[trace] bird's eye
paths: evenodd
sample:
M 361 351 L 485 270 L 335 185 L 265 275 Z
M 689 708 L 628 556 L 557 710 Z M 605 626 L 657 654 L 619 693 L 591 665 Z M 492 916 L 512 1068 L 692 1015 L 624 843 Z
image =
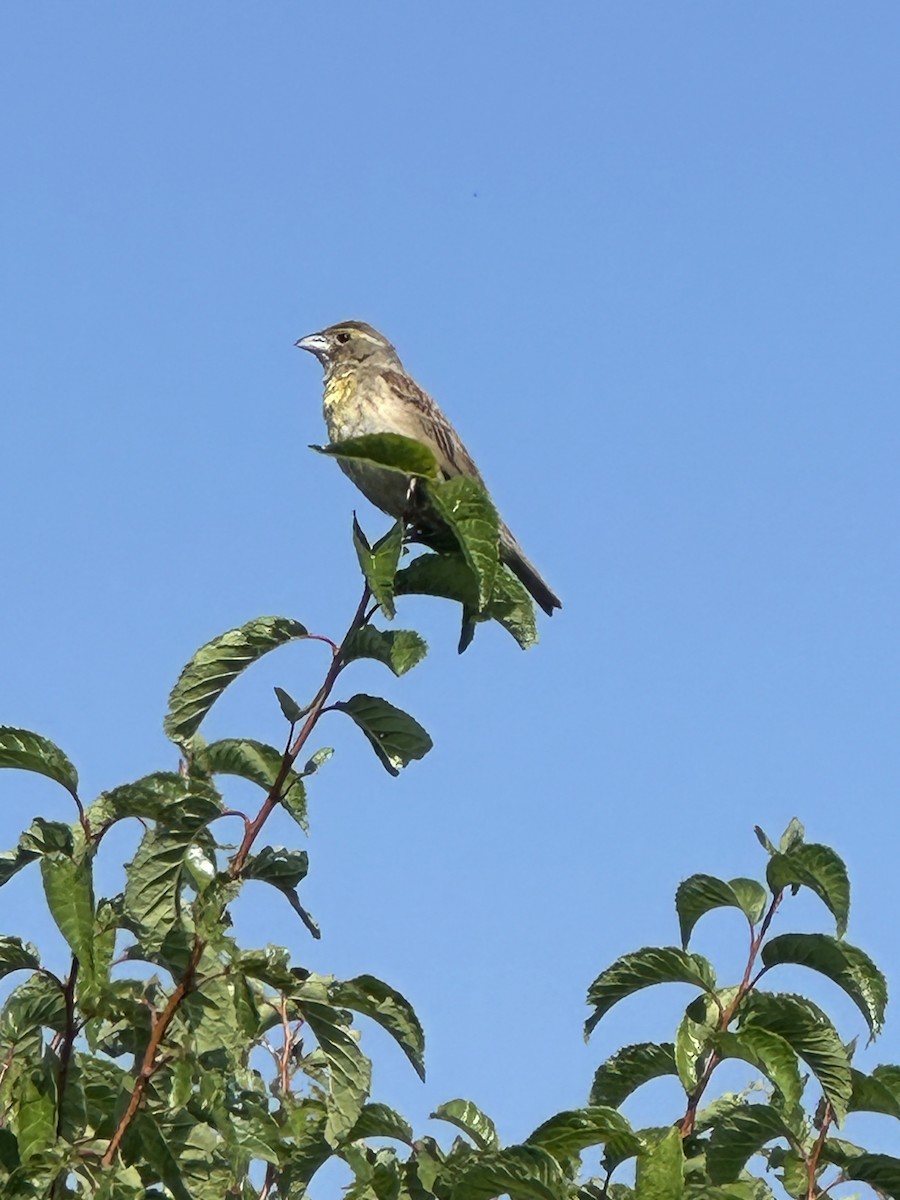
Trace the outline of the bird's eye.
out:
M 336 340 L 340 343 L 345 344 L 350 340 L 350 334 L 346 332 L 339 332 L 336 336 Z

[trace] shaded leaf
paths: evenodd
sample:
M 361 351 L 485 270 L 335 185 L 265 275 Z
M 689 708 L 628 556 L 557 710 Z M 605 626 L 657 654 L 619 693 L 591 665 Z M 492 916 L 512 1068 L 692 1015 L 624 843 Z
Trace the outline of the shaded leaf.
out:
M 373 659 L 386 665 L 398 677 L 410 670 L 424 658 L 427 652 L 427 645 L 417 632 L 408 630 L 386 631 L 367 625 L 352 631 L 342 645 L 341 655 L 344 663 L 363 658 Z
M 443 1120 L 452 1124 L 468 1135 L 479 1149 L 490 1151 L 499 1149 L 500 1143 L 494 1123 L 490 1118 L 471 1102 L 463 1099 L 455 1099 L 441 1105 L 430 1114 L 430 1118 Z
M 78 777 L 75 767 L 61 749 L 48 739 L 31 731 L 7 726 L 0 726 L 0 767 L 22 769 L 43 775 L 59 783 L 73 796 L 77 795 Z
M 318 926 L 300 902 L 296 887 L 306 876 L 308 869 L 308 855 L 306 851 L 293 851 L 280 847 L 265 847 L 247 859 L 241 872 L 243 879 L 254 879 L 271 884 L 285 896 L 313 936 L 318 939 L 321 935 Z
M 766 904 L 766 893 L 764 888 L 754 880 L 741 878 L 727 882 L 711 875 L 695 874 L 681 883 L 677 889 L 675 902 L 678 915 L 683 947 L 687 947 L 692 930 L 701 916 L 714 909 L 722 907 L 734 907 L 742 911 L 752 925 L 760 920 Z
M 767 866 L 767 881 L 774 894 L 789 886 L 800 885 L 808 887 L 816 893 L 835 917 L 837 934 L 841 938 L 846 931 L 850 902 L 850 886 L 846 867 L 842 860 L 830 847 L 814 843 L 798 845 L 788 853 L 774 853 Z
M 555 1159 L 544 1151 L 534 1147 L 519 1145 L 496 1151 L 486 1151 L 472 1156 L 470 1160 L 459 1172 L 451 1193 L 452 1200 L 489 1200 L 504 1193 L 514 1200 L 567 1200 L 568 1196 L 566 1182 Z
M 711 992 L 715 987 L 715 978 L 709 961 L 699 955 L 674 947 L 647 947 L 638 951 L 622 956 L 596 978 L 588 990 L 587 1002 L 596 1009 L 585 1025 L 585 1037 L 589 1035 L 604 1014 L 623 998 L 641 989 L 658 983 L 675 982 L 693 984 Z
M 496 510 L 482 485 L 474 479 L 464 475 L 459 475 L 429 488 L 429 495 L 442 519 L 451 530 L 467 563 L 475 576 L 478 592 L 478 611 L 483 611 L 492 595 L 499 562 L 499 520 Z
M 394 1138 L 411 1146 L 413 1139 L 413 1132 L 411 1127 L 401 1115 L 386 1105 L 378 1103 L 365 1104 L 359 1118 L 350 1135 L 350 1140 L 374 1137 Z
M 403 545 L 404 530 L 402 521 L 397 521 L 388 532 L 371 547 L 354 514 L 353 525 L 353 539 L 360 566 L 372 595 L 390 620 L 395 615 L 394 598 L 395 578 Z
M 424 1032 L 412 1006 L 403 995 L 382 981 L 370 975 L 362 975 L 346 981 L 336 981 L 329 986 L 329 997 L 333 1003 L 345 1006 L 375 1021 L 393 1037 L 405 1054 L 421 1079 L 425 1080 L 424 1055 Z
M 900 1066 L 890 1065 L 877 1066 L 869 1075 L 851 1068 L 852 1090 L 849 1111 L 864 1111 L 882 1113 L 900 1119 Z
M 780 1113 L 772 1106 L 765 1104 L 745 1104 L 713 1126 L 707 1153 L 707 1167 L 711 1181 L 716 1184 L 730 1183 L 737 1180 L 748 1159 L 770 1141 L 777 1138 L 785 1139 L 790 1143 L 790 1133 Z
M 433 453 L 424 443 L 396 433 L 380 433 L 364 435 L 323 446 L 314 445 L 310 448 L 322 454 L 340 459 L 367 463 L 404 474 L 435 481 L 440 478 L 440 469 Z
M 617 1107 L 635 1090 L 646 1082 L 661 1076 L 677 1074 L 673 1043 L 641 1043 L 624 1047 L 602 1064 L 595 1073 L 590 1095 L 590 1105 Z
M 811 1001 L 797 995 L 750 992 L 742 1002 L 738 1013 L 741 1029 L 753 1023 L 780 1035 L 809 1067 L 818 1080 L 839 1121 L 843 1120 L 849 1105 L 852 1089 L 849 1058 L 845 1046 L 827 1015 Z
M 633 1138 L 635 1142 L 635 1153 L 639 1147 L 637 1137 L 628 1121 L 611 1107 L 594 1105 L 556 1114 L 543 1123 L 525 1140 L 526 1144 L 537 1146 L 547 1151 L 562 1164 L 589 1147 L 605 1143 L 614 1136 L 620 1140 Z
M 872 960 L 861 949 L 826 934 L 807 934 L 786 934 L 770 939 L 762 948 L 762 961 L 767 968 L 787 963 L 805 966 L 817 971 L 829 978 L 845 991 L 859 1009 L 867 1022 L 872 1039 L 878 1034 L 883 1024 L 887 995 L 887 985 L 884 976 Z
M 789 1110 L 799 1103 L 802 1092 L 802 1085 L 796 1053 L 788 1042 L 780 1035 L 759 1025 L 749 1023 L 736 1032 L 725 1031 L 717 1033 L 713 1040 L 714 1047 L 721 1058 L 735 1058 L 748 1062 L 764 1074 L 780 1092 L 784 1107 Z
M 850 1153 L 843 1147 L 847 1145 L 839 1143 L 833 1139 L 826 1139 L 823 1158 L 839 1166 L 846 1179 L 865 1183 L 894 1200 L 900 1199 L 900 1159 L 893 1156 L 866 1152 Z
M 281 617 L 260 617 L 215 638 L 199 649 L 183 669 L 170 694 L 169 709 L 164 722 L 164 731 L 175 743 L 182 743 L 194 734 L 212 706 L 228 685 L 245 669 L 265 654 L 293 640 L 307 636 L 307 629 L 297 621 Z
M 33 944 L 25 942 L 16 937 L 0 936 L 0 979 L 14 971 L 21 969 L 36 969 L 40 962 L 37 949 Z
M 410 761 L 420 759 L 432 748 L 432 740 L 422 726 L 407 713 L 380 698 L 358 693 L 346 701 L 336 702 L 332 707 L 347 714 L 364 733 L 382 764 L 389 773 L 396 776 Z
M 303 718 L 309 710 L 310 706 L 301 707 L 287 691 L 275 685 L 274 691 L 282 712 L 285 717 L 291 724 L 295 724 Z

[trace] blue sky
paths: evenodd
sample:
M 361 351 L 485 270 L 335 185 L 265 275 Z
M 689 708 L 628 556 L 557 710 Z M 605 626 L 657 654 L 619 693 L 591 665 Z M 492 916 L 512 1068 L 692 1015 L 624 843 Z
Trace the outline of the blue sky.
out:
M 403 681 L 364 665 L 347 682 L 409 708 L 433 733 L 435 751 L 395 781 L 384 775 L 349 722 L 330 716 L 320 734 L 338 753 L 312 787 L 311 873 L 303 895 L 325 930 L 316 946 L 276 894 L 248 891 L 238 926 L 247 943 L 284 942 L 305 965 L 346 976 L 369 970 L 411 997 L 429 1033 L 429 1083 L 423 1088 L 391 1045 L 367 1030 L 379 1095 L 423 1123 L 436 1103 L 467 1095 L 493 1114 L 505 1139 L 521 1138 L 551 1111 L 584 1103 L 594 1066 L 619 1043 L 671 1035 L 685 999 L 676 989 L 624 1003 L 583 1047 L 584 989 L 619 952 L 678 939 L 671 894 L 688 873 L 757 874 L 765 866 L 751 826 L 777 834 L 794 814 L 846 857 L 855 887 L 849 937 L 876 957 L 897 987 L 898 573 L 900 82 L 896 67 L 900 14 L 890 3 L 547 5 L 228 3 L 102 5 L 86 0 L 1 9 L 3 138 L 0 497 L 5 511 L 1 720 L 52 736 L 79 765 L 86 795 L 175 763 L 160 729 L 167 691 L 190 652 L 210 637 L 263 612 L 295 616 L 317 632 L 339 636 L 357 603 L 352 507 L 374 537 L 386 527 L 332 464 L 306 449 L 323 438 L 318 367 L 293 340 L 342 317 L 366 319 L 384 331 L 464 435 L 511 527 L 565 603 L 527 655 L 498 630 L 483 629 L 464 658 L 455 656 L 456 613 L 432 601 L 408 602 L 398 618 L 428 636 L 431 656 Z M 255 668 L 214 711 L 209 734 L 282 738 L 273 683 L 303 697 L 324 672 L 324 648 L 308 644 Z M 10 846 L 34 814 L 70 815 L 53 785 L 10 773 L 0 779 L 0 842 Z M 23 876 L 4 889 L 4 928 L 53 944 Z M 736 917 L 718 913 L 698 930 L 698 945 L 733 970 L 745 937 Z M 864 1062 L 900 1060 L 900 1028 L 889 1029 Z M 827 986 L 814 992 L 840 1013 L 847 1036 L 862 1032 L 852 1010 Z M 798 901 L 796 923 L 822 929 L 814 903 Z M 660 1122 L 674 1116 L 664 1099 L 639 1115 Z M 297 830 L 274 821 L 269 840 L 296 842 Z

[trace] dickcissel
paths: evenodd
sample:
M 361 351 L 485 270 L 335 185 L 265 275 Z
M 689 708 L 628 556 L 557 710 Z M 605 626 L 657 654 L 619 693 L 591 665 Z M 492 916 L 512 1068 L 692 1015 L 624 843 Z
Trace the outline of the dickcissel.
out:
M 347 321 L 298 339 L 296 346 L 313 354 L 324 368 L 324 414 L 329 440 L 333 443 L 364 435 L 386 433 L 400 434 L 426 445 L 433 453 L 446 480 L 464 474 L 484 485 L 481 475 L 454 428 L 431 397 L 422 390 L 405 370 L 393 345 L 370 325 L 359 321 Z M 411 481 L 400 473 L 362 462 L 340 459 L 340 466 L 370 502 L 392 517 L 410 519 Z M 562 604 L 526 556 L 507 526 L 500 521 L 500 556 L 542 609 L 549 615 Z

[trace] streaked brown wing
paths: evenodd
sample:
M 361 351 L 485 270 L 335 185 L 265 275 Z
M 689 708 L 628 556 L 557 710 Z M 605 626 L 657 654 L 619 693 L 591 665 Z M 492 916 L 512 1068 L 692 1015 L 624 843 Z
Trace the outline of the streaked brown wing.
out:
M 405 373 L 389 369 L 383 372 L 385 381 L 391 389 L 415 415 L 416 423 L 421 425 L 423 438 L 434 450 L 442 471 L 448 478 L 460 474 L 472 477 L 483 483 L 479 471 L 450 423 L 430 396 L 426 393 Z

